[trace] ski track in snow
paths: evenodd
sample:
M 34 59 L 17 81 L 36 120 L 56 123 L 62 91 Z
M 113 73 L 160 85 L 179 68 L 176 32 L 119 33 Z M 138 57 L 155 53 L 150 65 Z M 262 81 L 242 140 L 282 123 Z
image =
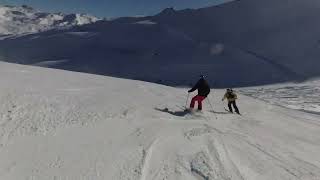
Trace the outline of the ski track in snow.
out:
M 147 176 L 149 172 L 149 164 L 151 160 L 152 156 L 152 153 L 157 143 L 157 140 L 155 140 L 150 146 L 148 149 L 149 150 L 144 150 L 143 153 L 143 166 L 141 178 L 140 180 L 147 180 Z
M 318 115 L 278 107 L 240 94 L 238 103 L 243 116 L 224 112 L 225 103 L 221 103 L 222 90 L 214 90 L 210 97 L 215 109 L 215 115 L 206 101 L 203 112 L 185 113 L 181 107 L 185 104 L 186 90 L 157 85 L 149 83 L 47 69 L 1 63 L 0 70 L 0 179 L 13 180 L 17 179 L 62 180 L 77 179 L 154 180 L 270 180 L 320 180 L 320 123 Z M 23 70 L 29 73 L 16 73 Z

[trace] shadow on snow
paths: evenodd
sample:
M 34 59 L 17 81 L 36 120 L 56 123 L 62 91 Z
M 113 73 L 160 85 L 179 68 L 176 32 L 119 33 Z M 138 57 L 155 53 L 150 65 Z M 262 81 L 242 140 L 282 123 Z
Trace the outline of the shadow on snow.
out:
M 167 108 L 162 109 L 158 108 L 155 108 L 155 110 L 166 113 L 176 116 L 181 117 L 187 116 L 186 115 L 191 113 L 189 112 L 184 110 L 176 111 L 171 111 Z

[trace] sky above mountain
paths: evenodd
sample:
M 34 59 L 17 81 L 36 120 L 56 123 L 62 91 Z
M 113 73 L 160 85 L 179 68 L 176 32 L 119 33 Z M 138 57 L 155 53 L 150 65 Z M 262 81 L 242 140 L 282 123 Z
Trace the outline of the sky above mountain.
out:
M 0 5 L 28 5 L 35 8 L 39 9 L 43 11 L 55 12 L 76 13 L 88 13 L 96 16 L 103 17 L 114 17 L 129 16 L 150 15 L 155 14 L 159 12 L 163 9 L 169 7 L 173 7 L 177 9 L 192 8 L 197 8 L 215 5 L 231 0 L 133 0 L 85 0 L 48 0 L 0 0 Z

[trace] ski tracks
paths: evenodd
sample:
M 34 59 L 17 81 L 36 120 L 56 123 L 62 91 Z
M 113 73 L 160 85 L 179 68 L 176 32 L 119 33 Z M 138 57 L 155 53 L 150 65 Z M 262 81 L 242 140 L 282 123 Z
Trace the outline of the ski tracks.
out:
M 147 150 L 144 149 L 143 152 L 143 159 L 142 168 L 142 172 L 140 180 L 148 180 L 147 177 L 149 173 L 150 166 L 150 162 L 152 157 L 153 150 L 154 150 L 156 145 L 158 141 L 158 139 L 154 140 L 150 146 L 149 146 Z
M 223 141 L 221 132 L 214 133 L 208 134 L 205 138 L 205 146 L 198 152 L 192 155 L 191 154 L 190 168 L 191 172 L 197 177 L 202 180 L 244 180 L 240 172 L 231 159 Z
M 241 180 L 245 179 L 241 175 L 238 169 L 233 162 L 221 137 L 225 133 L 206 124 L 201 125 L 203 126 L 193 128 L 186 130 L 181 129 L 176 132 L 181 135 L 173 134 L 169 134 L 166 136 L 161 137 L 155 140 L 144 150 L 143 148 L 141 168 L 141 175 L 140 180 L 147 180 L 151 179 L 156 180 L 180 180 L 184 179 L 207 180 Z

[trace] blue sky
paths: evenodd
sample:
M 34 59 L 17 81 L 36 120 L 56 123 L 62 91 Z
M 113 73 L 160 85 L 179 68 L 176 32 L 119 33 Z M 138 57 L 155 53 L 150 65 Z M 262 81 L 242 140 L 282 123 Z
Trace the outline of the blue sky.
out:
M 82 13 L 87 13 L 101 17 L 115 17 L 126 16 L 147 15 L 151 15 L 159 12 L 163 9 L 167 7 L 174 7 L 177 9 L 192 8 L 196 8 L 209 6 L 217 4 L 227 0 L 0 0 L 0 5 L 23 5 L 23 4 L 31 6 L 42 11 L 71 13 L 75 12 Z

